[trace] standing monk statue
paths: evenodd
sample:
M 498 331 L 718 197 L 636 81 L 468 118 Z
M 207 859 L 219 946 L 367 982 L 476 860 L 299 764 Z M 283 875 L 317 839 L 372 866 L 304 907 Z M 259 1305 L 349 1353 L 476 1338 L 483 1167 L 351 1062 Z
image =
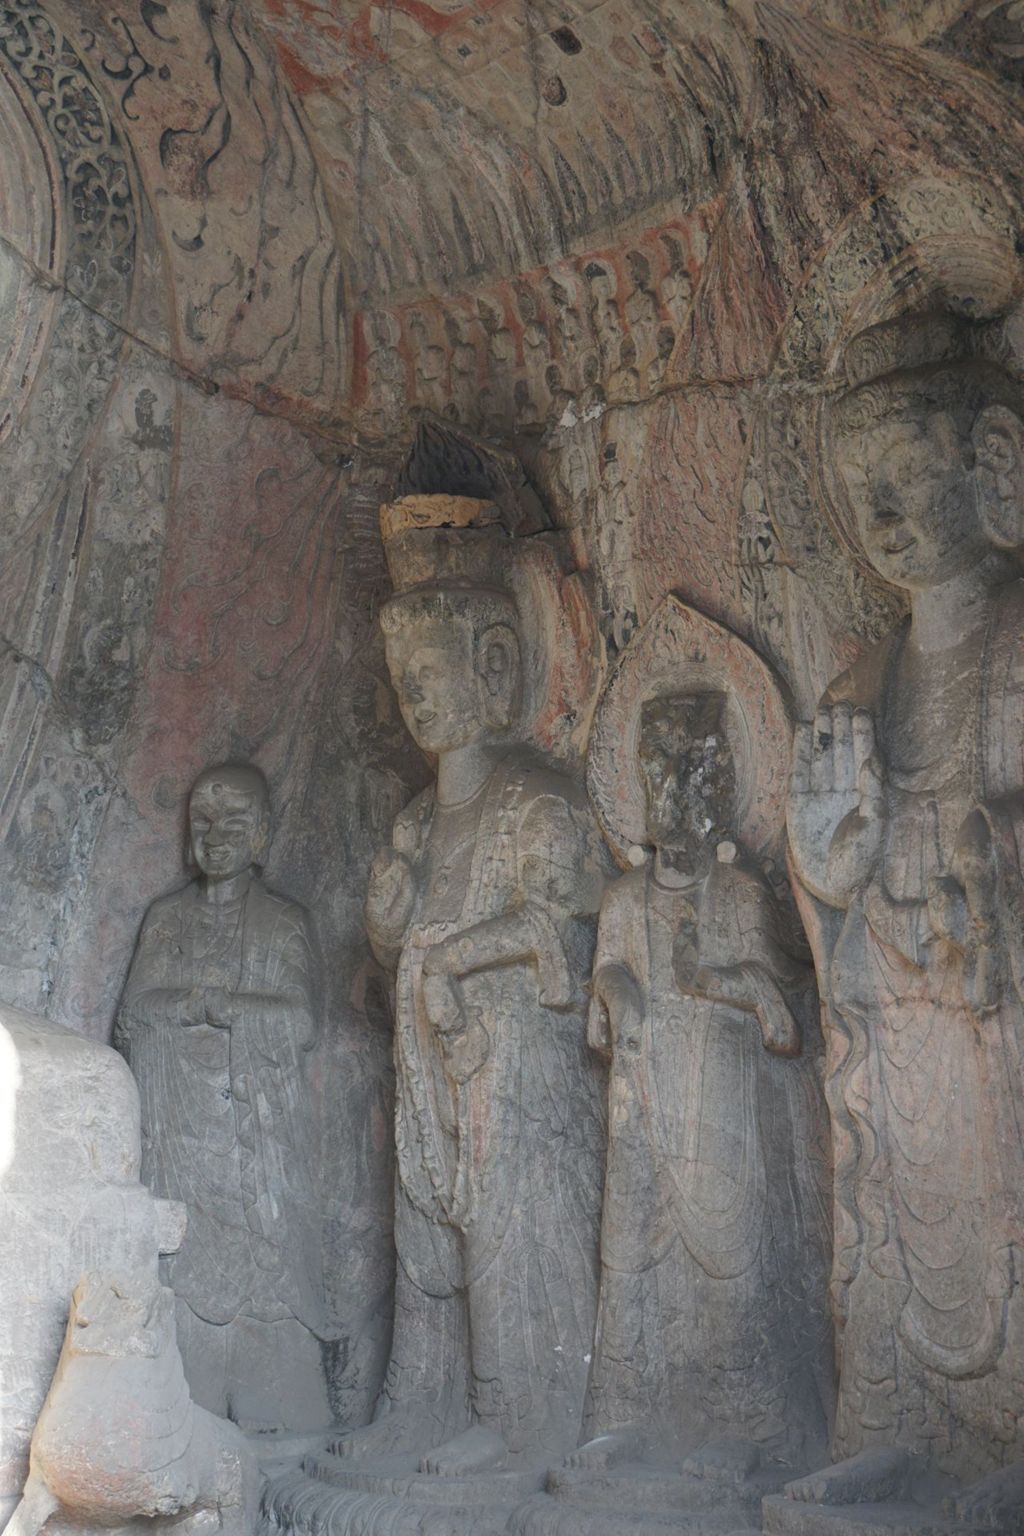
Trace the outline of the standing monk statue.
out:
M 610 887 L 602 904 L 592 989 L 591 1042 L 610 1063 L 609 1144 L 603 1215 L 601 1292 L 584 1442 L 556 1481 L 561 1498 L 587 1498 L 589 1473 L 618 1472 L 597 1481 L 601 1500 L 623 1502 L 622 1529 L 648 1529 L 661 1484 L 652 1479 L 651 1465 L 724 1484 L 720 1499 L 737 1498 L 736 1526 L 752 1524 L 763 1492 L 824 1457 L 831 1412 L 831 1329 L 828 1316 L 829 1156 L 813 975 L 781 869 L 790 724 L 783 696 L 769 669 L 741 639 L 670 595 L 625 650 L 599 704 L 587 765 L 592 800 L 618 859 L 635 866 Z M 669 1485 L 662 1517 L 679 1509 L 685 1493 Z
M 570 1447 L 578 1436 L 593 1329 L 604 1130 L 600 1085 L 586 1045 L 586 991 L 601 884 L 601 848 L 582 787 L 531 749 L 530 730 L 549 697 L 561 578 L 545 540 L 510 538 L 493 503 L 462 495 L 411 495 L 381 510 L 386 548 L 396 592 L 382 611 L 388 665 L 405 722 L 418 745 L 437 761 L 437 780 L 402 812 L 372 870 L 367 908 L 368 931 L 377 956 L 394 974 L 397 1178 L 395 1228 L 399 1264 L 392 1355 L 376 1420 L 338 1443 L 345 1458 L 408 1452 L 412 1472 L 452 1476 L 546 1462 L 553 1446 Z
M 179 1343 L 192 1396 L 201 1406 L 251 1428 L 318 1429 L 331 1424 L 320 1341 L 331 1336 L 322 1291 L 320 1220 L 313 1189 L 310 1109 L 304 1087 L 304 1058 L 315 1039 L 319 1008 L 317 956 L 310 918 L 304 907 L 268 890 L 257 873 L 270 836 L 270 804 L 266 781 L 256 768 L 230 764 L 208 769 L 194 782 L 189 801 L 189 835 L 198 879 L 153 903 L 145 918 L 118 1015 L 117 1040 L 138 1082 L 142 1102 L 143 1178 L 158 1196 L 185 1202 L 188 1219 L 184 1243 L 167 1262 L 167 1282 L 175 1292 Z
M 1024 1294 L 1019 1283 L 1024 1246 L 1024 883 L 1024 588 L 1019 575 L 1024 539 L 1024 425 L 1020 383 L 1005 370 L 1010 331 L 939 314 L 886 323 L 860 335 L 847 350 L 848 384 L 827 418 L 840 509 L 849 535 L 881 578 L 907 593 L 910 617 L 828 688 L 813 722 L 798 733 L 789 809 L 791 848 L 828 1006 L 830 1095 L 836 1151 L 836 1255 L 834 1293 L 841 1340 L 835 1466 L 789 1490 L 799 1501 L 849 1505 L 905 1498 L 918 1462 L 959 1481 L 954 1513 L 972 1529 L 1017 1530 L 1024 1499 Z

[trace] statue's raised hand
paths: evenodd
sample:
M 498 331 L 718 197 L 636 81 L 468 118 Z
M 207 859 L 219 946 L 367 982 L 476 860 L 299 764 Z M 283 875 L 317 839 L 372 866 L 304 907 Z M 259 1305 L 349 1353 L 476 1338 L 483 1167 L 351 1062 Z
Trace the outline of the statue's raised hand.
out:
M 819 708 L 813 724 L 797 726 L 787 812 L 789 840 L 798 875 L 810 890 L 832 904 L 842 906 L 868 879 L 880 847 L 885 815 L 884 786 L 873 721 L 869 712 L 843 703 Z
M 366 909 L 367 924 L 388 940 L 400 938 L 411 920 L 415 899 L 415 880 L 411 864 L 404 854 L 391 847 L 385 847 L 378 851 L 371 866 Z

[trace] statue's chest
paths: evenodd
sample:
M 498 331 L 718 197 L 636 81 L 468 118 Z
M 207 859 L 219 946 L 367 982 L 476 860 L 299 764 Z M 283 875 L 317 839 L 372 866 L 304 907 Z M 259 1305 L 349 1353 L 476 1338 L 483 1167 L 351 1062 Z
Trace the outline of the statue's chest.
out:
M 948 867 L 960 825 L 968 807 L 975 775 L 977 678 L 969 667 L 953 666 L 937 675 L 929 688 L 914 674 L 898 674 L 886 702 L 883 735 L 885 762 L 887 824 L 885 844 L 885 881 L 889 892 L 899 900 L 924 900 L 930 879 Z
M 234 990 L 239 987 L 243 966 L 243 903 L 226 909 L 206 909 L 196 904 L 186 916 L 182 926 L 181 945 L 183 979 L 186 983 L 219 986 Z
M 480 798 L 466 806 L 437 807 L 418 866 L 418 913 L 420 922 L 428 925 L 455 923 L 461 919 L 478 920 L 501 898 L 498 888 L 502 883 L 499 862 L 493 856 L 497 850 L 492 849 L 482 868 L 480 843 L 482 802 Z

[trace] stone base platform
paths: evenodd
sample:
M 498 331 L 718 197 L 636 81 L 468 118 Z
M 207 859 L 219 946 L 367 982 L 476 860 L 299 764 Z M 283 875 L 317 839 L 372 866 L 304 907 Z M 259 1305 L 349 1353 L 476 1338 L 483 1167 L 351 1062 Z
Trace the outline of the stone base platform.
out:
M 611 1470 L 537 1469 L 526 1471 L 489 1471 L 455 1478 L 418 1474 L 412 1456 L 392 1456 L 350 1461 L 321 1448 L 306 1448 L 300 1458 L 263 1461 L 267 1476 L 257 1536 L 672 1536 L 755 1536 L 761 1529 L 761 1499 L 782 1487 L 786 1473 L 764 1470 L 739 1483 L 687 1476 L 641 1464 L 619 1466 Z
M 370 1458 L 356 1462 L 324 1452 L 305 1456 L 300 1465 L 271 1476 L 263 1493 L 258 1536 L 504 1536 L 513 1512 L 543 1487 L 545 1472 L 495 1471 L 452 1478 L 416 1472 L 416 1458 L 401 1456 Z
M 983 1536 L 1014 1536 L 1017 1531 L 1024 1530 L 1024 1511 L 1021 1524 L 1008 1525 L 1004 1528 L 966 1524 L 946 1512 L 941 1502 L 926 1505 L 903 1502 L 868 1503 L 833 1506 L 795 1501 L 783 1496 L 771 1496 L 764 1501 L 763 1510 L 765 1536 Z
M 762 1470 L 739 1482 L 691 1476 L 640 1464 L 626 1463 L 607 1470 L 558 1469 L 550 1473 L 544 1495 L 536 1496 L 516 1512 L 508 1528 L 510 1536 L 665 1536 L 669 1533 L 684 1533 L 688 1536 L 745 1536 L 760 1531 L 762 1497 L 779 1489 L 793 1472 Z

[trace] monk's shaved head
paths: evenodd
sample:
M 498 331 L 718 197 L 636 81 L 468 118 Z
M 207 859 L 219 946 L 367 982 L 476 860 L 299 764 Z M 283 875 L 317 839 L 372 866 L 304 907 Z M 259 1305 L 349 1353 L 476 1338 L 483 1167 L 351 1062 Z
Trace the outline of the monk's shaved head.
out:
M 216 798 L 225 794 L 241 795 L 253 799 L 261 810 L 269 813 L 270 805 L 269 787 L 263 773 L 254 766 L 246 764 L 225 763 L 204 770 L 197 778 L 192 787 L 190 799 L 207 793 Z

